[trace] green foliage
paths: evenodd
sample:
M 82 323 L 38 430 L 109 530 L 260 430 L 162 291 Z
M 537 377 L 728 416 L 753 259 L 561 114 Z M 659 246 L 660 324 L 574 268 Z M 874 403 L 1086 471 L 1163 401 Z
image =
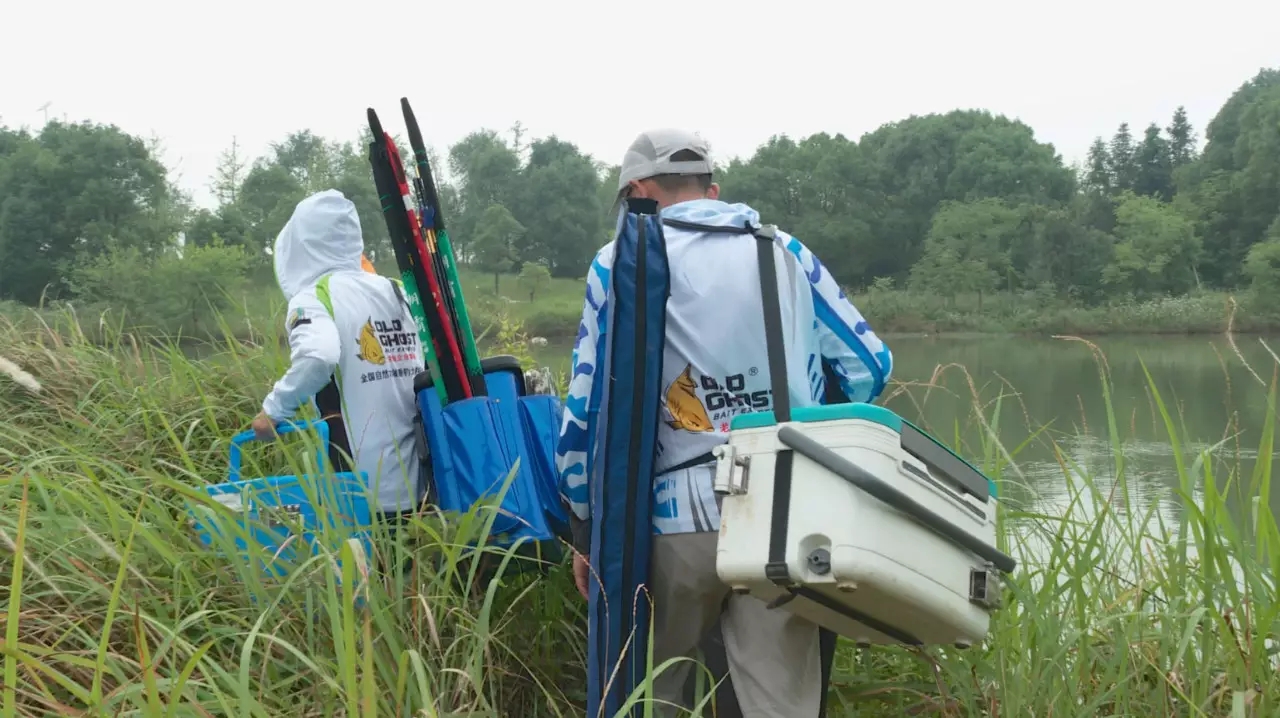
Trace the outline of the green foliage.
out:
M 554 136 L 537 140 L 525 147 L 521 128 L 517 127 L 510 145 L 492 130 L 482 130 L 467 136 L 450 150 L 450 166 L 459 182 L 456 191 L 460 211 L 450 238 L 466 235 L 461 245 L 455 240 L 458 255 L 494 271 L 500 271 L 492 259 L 496 234 L 486 226 L 492 206 L 501 206 L 522 229 L 518 233 L 509 232 L 509 226 L 498 229 L 497 236 L 511 236 L 511 258 L 512 263 L 539 262 L 546 265 L 554 277 L 579 276 L 602 241 L 601 177 L 596 162 L 573 145 Z
M 599 177 L 594 162 L 571 144 L 552 137 L 531 144 L 529 160 L 520 176 L 518 199 L 513 210 L 526 230 L 520 249 L 520 260 L 543 262 L 554 277 L 581 276 L 599 245 L 602 211 L 598 198 Z
M 477 267 L 494 273 L 494 293 L 498 291 L 499 275 L 509 270 L 517 259 L 516 244 L 524 233 L 525 229 L 502 204 L 490 204 L 481 216 L 473 242 L 472 250 Z
M 536 295 L 542 292 L 550 285 L 552 278 L 549 270 L 545 265 L 538 263 L 526 263 L 522 268 L 519 276 L 521 288 L 528 292 L 530 304 L 534 303 Z
M 449 149 L 449 167 L 458 181 L 456 190 L 457 208 L 450 216 L 450 238 L 460 258 L 474 259 L 475 251 L 471 244 L 476 238 L 482 224 L 482 214 L 494 204 L 510 209 L 515 203 L 515 186 L 520 168 L 520 157 L 493 130 L 481 130 L 470 134 Z
M 492 336 L 489 345 L 493 354 L 514 356 L 519 362 L 520 366 L 531 368 L 537 366 L 536 360 L 531 351 L 529 336 L 520 320 L 511 314 L 508 306 L 504 305 L 498 309 L 493 318 L 492 325 Z
M 220 204 L 214 209 L 203 208 L 194 214 L 187 228 L 188 243 L 204 245 L 217 236 L 225 243 L 244 247 L 255 265 L 266 266 L 270 260 L 266 250 L 270 248 L 299 201 L 310 194 L 330 188 L 339 190 L 356 205 L 366 245 L 366 253 L 372 261 L 392 256 L 389 238 L 372 178 L 371 168 L 361 148 L 364 144 L 328 142 L 308 131 L 290 133 L 282 142 L 272 144 L 270 155 L 258 159 L 247 169 L 234 144 L 224 155 L 216 172 L 214 186 Z
M 1087 190 L 1099 194 L 1111 194 L 1112 180 L 1108 147 L 1101 137 L 1097 137 L 1091 145 L 1088 153 L 1087 166 L 1087 173 L 1084 179 L 1084 186 Z
M 1222 333 L 1232 310 L 1229 294 L 1209 291 L 1174 297 L 1154 297 L 1149 300 L 1121 297 L 1105 299 L 1094 305 L 1082 305 L 1067 289 L 1047 281 L 1010 292 L 1006 289 L 982 294 L 980 306 L 977 293 L 937 293 L 898 287 L 891 277 L 883 277 L 861 292 L 851 292 L 849 297 L 867 317 L 874 317 L 877 329 L 882 332 L 1071 334 L 1076 335 Z M 553 278 L 548 289 L 530 304 L 518 275 L 502 274 L 498 296 L 493 296 L 491 276 L 464 268 L 460 273 L 477 328 L 495 327 L 503 314 L 521 323 L 530 336 L 546 337 L 561 346 L 552 350 L 555 361 L 568 361 L 568 349 L 583 312 L 581 280 Z M 1248 305 L 1237 308 L 1233 326 L 1237 332 L 1273 332 L 1280 328 L 1280 318 Z
M 115 248 L 132 248 L 143 254 L 153 254 L 172 246 L 185 214 L 185 202 L 170 184 L 165 167 L 153 157 L 149 144 L 114 127 L 88 123 L 68 124 L 50 120 L 37 135 L 0 128 L 0 257 L 0 297 L 34 304 L 43 296 L 65 294 L 65 269 Z
M 1134 168 L 1133 191 L 1138 195 L 1156 198 L 1166 202 L 1171 200 L 1174 192 L 1173 181 L 1173 160 L 1169 141 L 1161 136 L 1161 130 L 1154 122 L 1146 128 L 1142 143 L 1137 147 L 1133 158 Z
M 1143 298 L 1159 294 L 1180 294 L 1190 291 L 1196 284 L 1195 265 L 1202 246 L 1192 224 L 1175 210 L 1153 198 L 1141 197 L 1129 193 L 1122 196 L 1116 210 L 1117 221 L 1115 255 L 1113 261 L 1103 272 L 1103 282 L 1120 292 Z
M 1127 122 L 1122 122 L 1118 128 L 1108 147 L 1109 171 L 1113 191 L 1120 191 L 1131 190 L 1134 186 L 1138 172 L 1132 136 Z
M 1101 280 L 1103 268 L 1112 260 L 1114 239 L 1110 234 L 1092 225 L 1088 216 L 1095 210 L 1109 220 L 1114 216 L 1110 202 L 1097 195 L 1080 195 L 1069 206 L 1060 208 L 1037 206 L 1023 207 L 1023 227 L 1015 243 L 1011 261 L 1018 269 L 1022 287 L 1051 287 L 1061 297 L 1093 304 L 1104 298 L 1104 287 Z
M 1097 137 L 1078 176 L 1023 122 L 976 109 L 912 117 L 884 125 L 857 140 L 821 132 L 804 138 L 772 137 L 750 156 L 731 159 L 717 170 L 723 200 L 744 203 L 805 242 L 851 294 L 882 277 L 956 302 L 961 295 L 1030 294 L 1087 307 L 1185 292 L 1200 288 L 1231 290 L 1257 284 L 1245 261 L 1280 213 L 1280 72 L 1269 68 L 1241 86 L 1206 127 L 1203 153 L 1182 106 L 1162 130 L 1159 123 L 1121 124 L 1110 138 Z M 151 144 L 110 127 L 50 123 L 38 135 L 0 128 L 0 246 L 0 297 L 33 304 L 45 296 L 72 296 L 71 271 L 114 247 L 135 247 L 145 256 L 173 248 L 181 229 L 187 246 L 207 246 L 215 240 L 245 249 L 250 271 L 265 280 L 271 269 L 268 249 L 298 201 L 311 191 L 337 187 L 357 205 L 370 258 L 383 268 L 394 262 L 366 154 L 367 130 L 354 142 L 332 142 L 305 130 L 289 134 L 258 159 L 244 157 L 233 139 L 211 181 L 218 204 L 193 211 L 168 182 Z M 545 265 L 553 278 L 580 280 L 594 252 L 611 237 L 618 171 L 614 157 L 592 158 L 561 137 L 529 138 L 518 122 L 509 133 L 478 129 L 447 150 L 452 180 L 437 187 L 458 263 L 492 272 L 496 288 L 503 272 L 532 263 Z M 577 311 L 559 311 L 547 311 L 576 326 Z M 868 315 L 874 325 L 884 328 L 884 318 Z
M 1148 300 L 1114 297 L 1091 307 L 1067 298 L 1058 286 L 1041 285 L 1030 289 L 983 294 L 967 293 L 950 296 L 931 292 L 878 289 L 874 287 L 850 297 L 865 316 L 874 317 L 883 332 L 972 333 L 1055 335 L 1079 335 L 1219 334 L 1224 331 L 1232 311 L 1230 295 L 1218 292 L 1205 292 L 1173 297 L 1154 297 Z M 1278 326 L 1276 318 L 1254 311 L 1251 307 L 1234 315 L 1234 329 L 1239 332 L 1272 332 Z
M 1216 286 L 1234 286 L 1238 281 L 1244 259 L 1251 246 L 1263 239 L 1264 234 L 1280 213 L 1280 160 L 1280 70 L 1264 70 L 1237 90 L 1209 124 L 1206 133 L 1207 142 L 1202 158 L 1179 173 L 1178 192 L 1187 195 L 1187 206 L 1197 225 L 1198 233 L 1207 240 L 1202 277 Z
M 1021 222 L 1020 215 L 996 198 L 967 203 L 945 202 L 935 215 L 927 238 L 923 258 L 912 268 L 912 285 L 926 291 L 932 291 L 952 297 L 959 293 L 982 293 L 992 291 L 1009 269 L 1010 249 L 1017 236 Z
M 239 715 L 252 716 L 415 715 L 518 715 L 536 718 L 563 715 L 583 681 L 564 675 L 583 663 L 582 602 L 572 599 L 566 565 L 539 582 L 517 575 L 517 562 L 501 565 L 507 554 L 482 543 L 495 511 L 485 505 L 444 522 L 431 513 L 411 517 L 394 539 L 382 527 L 374 532 L 375 560 L 394 565 L 399 557 L 416 556 L 417 571 L 380 579 L 376 565 L 360 570 L 331 532 L 317 532 L 321 552 L 309 563 L 293 562 L 287 581 L 270 578 L 253 566 L 268 556 L 253 550 L 242 559 L 226 547 L 201 545 L 187 523 L 190 509 L 212 518 L 218 506 L 201 496 L 200 486 L 226 479 L 228 438 L 256 411 L 262 392 L 288 361 L 287 347 L 251 347 L 224 337 L 219 350 L 203 359 L 190 359 L 175 345 L 136 342 L 119 334 L 108 338 L 109 350 L 83 342 L 83 330 L 65 316 L 50 329 L 22 333 L 0 325 L 6 356 L 36 374 L 44 390 L 36 396 L 7 387 L 0 395 L 0 528 L 9 548 L 0 552 L 0 605 L 7 606 L 5 712 L 14 715 Z M 277 444 L 246 447 L 245 475 L 316 475 L 313 440 L 287 438 Z M 467 545 L 477 543 L 499 575 L 502 589 L 488 597 Z M 219 523 L 234 531 L 226 514 Z
M 166 333 L 199 334 L 219 331 L 216 318 L 234 306 L 244 288 L 249 259 L 241 246 L 223 246 L 216 238 L 210 245 L 186 247 L 180 255 L 176 250 L 148 257 L 136 248 L 113 249 L 72 269 L 72 278 L 78 299 L 90 304 L 120 312 L 129 326 L 146 327 Z
M 1280 296 L 1280 216 L 1271 226 L 1265 240 L 1251 247 L 1245 261 L 1244 273 L 1250 282 L 1250 305 L 1256 310 L 1273 316 L 1280 313 L 1280 304 L 1277 300 Z

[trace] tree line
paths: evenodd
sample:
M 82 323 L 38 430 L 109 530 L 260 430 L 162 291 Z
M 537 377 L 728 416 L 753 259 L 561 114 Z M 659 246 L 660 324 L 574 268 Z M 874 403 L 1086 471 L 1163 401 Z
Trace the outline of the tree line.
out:
M 1181 107 L 1168 120 L 1151 121 L 1138 138 L 1127 122 L 1094 142 L 1081 166 L 1069 166 L 1023 122 L 979 110 L 960 110 L 893 121 L 856 140 L 823 132 L 801 139 L 773 136 L 749 157 L 732 159 L 718 169 L 723 199 L 748 204 L 813 247 L 840 281 L 851 289 L 894 287 L 949 295 L 1031 290 L 1086 304 L 1186 293 L 1200 289 L 1280 289 L 1280 70 L 1266 68 L 1238 88 L 1204 129 L 1203 146 Z M 210 180 L 217 206 L 199 209 L 171 181 L 152 143 L 105 124 L 49 122 L 38 131 L 0 127 L 0 299 L 24 302 L 113 291 L 123 302 L 140 290 L 137 266 L 169 262 L 175 293 L 209 273 L 237 273 L 269 266 L 269 247 L 299 199 L 319 189 L 336 187 L 356 203 L 374 261 L 392 257 L 367 158 L 369 134 L 341 143 L 298 130 L 272 145 L 264 156 L 248 159 L 233 141 Z M 478 129 L 432 160 L 451 178 L 439 187 L 447 225 L 461 261 L 486 271 L 582 277 L 593 253 L 609 239 L 618 169 L 554 135 L 530 140 L 518 124 L 506 132 Z

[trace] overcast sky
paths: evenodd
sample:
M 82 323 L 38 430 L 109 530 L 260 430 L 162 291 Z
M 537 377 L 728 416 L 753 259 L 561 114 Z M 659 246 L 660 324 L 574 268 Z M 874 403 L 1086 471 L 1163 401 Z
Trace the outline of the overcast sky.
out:
M 720 159 L 747 154 L 773 134 L 843 133 L 852 139 L 906 115 L 982 107 L 1026 121 L 1069 162 L 1082 159 L 1092 138 L 1128 120 L 1137 135 L 1153 119 L 1163 127 L 1179 103 L 1185 105 L 1198 134 L 1233 90 L 1264 66 L 1280 67 L 1280 0 L 1216 0 L 1185 5 L 1120 0 L 770 1 L 613 2 L 608 0 L 357 2 L 274 0 L 46 2 L 8 0 L 0 13 L 0 124 L 39 128 L 47 101 L 49 117 L 114 123 L 131 133 L 162 138 L 166 163 L 201 204 L 209 204 L 208 178 L 233 136 L 254 156 L 291 131 L 304 128 L 333 139 L 353 139 L 373 105 L 393 132 L 403 132 L 397 101 L 410 97 L 428 143 L 441 150 L 481 126 L 505 131 L 519 119 L 532 137 L 555 133 L 598 158 L 616 163 L 635 133 L 652 126 L 677 125 L 699 130 Z

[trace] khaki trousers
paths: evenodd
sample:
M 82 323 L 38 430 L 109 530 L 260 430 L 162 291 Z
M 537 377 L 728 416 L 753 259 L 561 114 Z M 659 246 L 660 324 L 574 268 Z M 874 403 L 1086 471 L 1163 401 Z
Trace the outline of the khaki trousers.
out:
M 733 594 L 718 578 L 715 567 L 718 532 L 703 532 L 654 536 L 651 561 L 651 584 L 654 628 L 653 645 L 655 667 L 672 657 L 694 658 L 696 648 L 720 618 L 731 679 L 745 718 L 818 718 L 822 690 L 818 626 L 780 609 L 768 609 L 765 603 L 753 597 Z M 695 665 L 690 661 L 682 661 L 663 670 L 654 680 L 655 715 L 665 718 L 687 715 L 693 707 L 684 703 L 685 683 Z

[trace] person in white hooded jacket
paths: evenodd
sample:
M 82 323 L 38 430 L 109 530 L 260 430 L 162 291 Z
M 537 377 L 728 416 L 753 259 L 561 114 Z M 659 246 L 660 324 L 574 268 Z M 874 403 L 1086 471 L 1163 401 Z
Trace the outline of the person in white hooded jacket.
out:
M 305 402 L 314 400 L 331 427 L 330 459 L 335 471 L 354 469 L 367 474 L 374 510 L 392 518 L 417 508 L 426 490 L 415 434 L 414 376 L 424 368 L 417 329 L 400 286 L 392 280 L 362 269 L 363 238 L 355 205 L 335 189 L 315 193 L 300 202 L 274 243 L 274 274 L 288 302 L 286 324 L 292 364 L 266 397 L 252 427 L 260 440 L 274 437 L 276 423 L 291 419 Z

